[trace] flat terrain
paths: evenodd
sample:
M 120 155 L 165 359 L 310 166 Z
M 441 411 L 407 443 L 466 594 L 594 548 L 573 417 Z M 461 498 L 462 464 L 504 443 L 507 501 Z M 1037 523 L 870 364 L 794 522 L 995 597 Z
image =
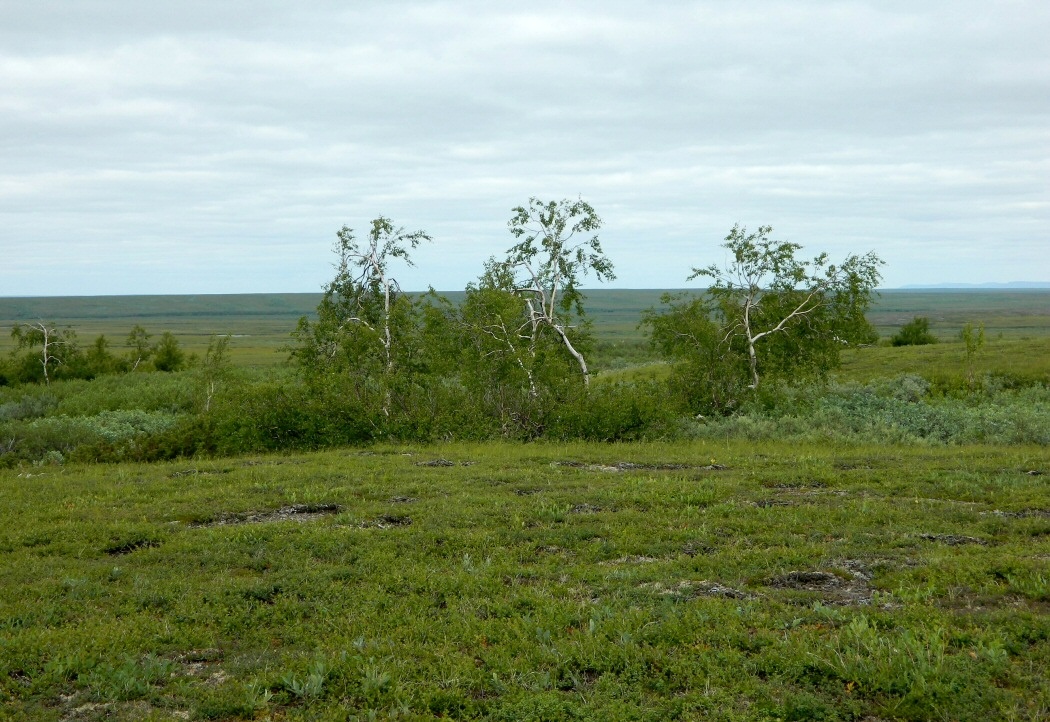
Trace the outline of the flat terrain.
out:
M 745 417 L 730 439 L 630 444 L 512 443 L 405 445 L 143 464 L 20 463 L 0 475 L 0 720 L 366 719 L 619 720 L 1047 720 L 1050 712 L 1050 446 L 939 445 L 931 433 L 906 446 L 763 441 Z M 944 343 L 922 347 L 847 350 L 839 379 L 899 385 L 902 399 L 923 385 L 899 375 L 916 374 L 951 393 L 956 415 L 937 415 L 937 390 L 893 406 L 920 430 L 979 416 L 994 427 L 1001 412 L 1044 430 L 1045 384 L 1050 382 L 1050 292 L 885 292 L 870 317 L 886 338 L 915 315 L 928 316 Z M 0 299 L 0 353 L 10 349 L 9 324 L 43 318 L 74 326 L 85 344 L 102 332 L 119 348 L 131 326 L 175 333 L 187 349 L 201 353 L 214 333 L 232 333 L 236 365 L 253 368 L 280 363 L 297 319 L 312 312 L 319 295 Z M 8 423 L 41 435 L 68 415 L 103 418 L 100 409 L 143 409 L 170 416 L 197 370 L 57 383 L 45 391 L 54 407 Z M 661 374 L 636 325 L 640 312 L 658 301 L 658 291 L 590 292 L 601 380 Z M 989 339 L 969 369 L 956 331 L 965 322 L 985 322 Z M 41 387 L 5 388 L 11 415 L 46 393 Z M 866 419 L 882 398 L 866 392 L 845 397 Z M 969 371 L 988 378 L 983 397 L 966 391 Z M 280 377 L 269 368 L 243 374 Z
M 1045 448 L 902 448 L 694 442 L 689 444 L 584 445 L 504 444 L 396 447 L 163 464 L 46 467 L 0 473 L 0 717 L 29 720 L 262 719 L 540 719 L 868 720 L 1046 720 L 1050 715 L 1050 452 Z
M 322 295 L 318 294 L 251 294 L 241 295 L 72 297 L 66 298 L 0 298 L 0 354 L 11 349 L 10 325 L 43 319 L 74 328 L 85 345 L 101 333 L 118 349 L 136 323 L 156 335 L 171 330 L 186 349 L 201 354 L 214 334 L 233 334 L 232 355 L 237 364 L 266 365 L 281 362 L 287 355 L 281 352 L 300 317 L 312 315 Z M 983 322 L 990 337 L 1018 340 L 1050 337 L 1050 290 L 998 291 L 893 291 L 882 291 L 868 317 L 886 339 L 915 316 L 928 316 L 932 332 L 945 340 L 954 340 L 963 324 Z M 659 306 L 661 290 L 596 289 L 587 291 L 586 307 L 598 340 L 604 344 L 606 356 L 625 355 L 627 360 L 638 360 L 645 337 L 638 325 L 644 310 Z M 462 297 L 461 291 L 446 294 L 453 302 Z

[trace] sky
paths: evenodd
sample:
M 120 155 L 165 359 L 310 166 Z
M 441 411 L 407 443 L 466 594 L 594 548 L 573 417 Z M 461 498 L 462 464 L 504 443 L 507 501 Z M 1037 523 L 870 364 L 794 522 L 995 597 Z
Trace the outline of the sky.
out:
M 1050 3 L 1003 0 L 618 2 L 407 2 L 52 0 L 0 0 L 0 296 L 317 292 L 333 275 L 335 233 L 345 224 L 362 232 L 377 215 L 434 237 L 414 253 L 415 268 L 392 268 L 404 289 L 460 290 L 515 241 L 506 228 L 512 209 L 530 199 L 584 198 L 604 219 L 599 237 L 618 274 L 610 288 L 682 288 L 692 268 L 726 262 L 722 241 L 734 224 L 774 226 L 773 239 L 800 243 L 806 256 L 828 251 L 833 261 L 874 250 L 885 262 L 882 286 L 1050 280 Z

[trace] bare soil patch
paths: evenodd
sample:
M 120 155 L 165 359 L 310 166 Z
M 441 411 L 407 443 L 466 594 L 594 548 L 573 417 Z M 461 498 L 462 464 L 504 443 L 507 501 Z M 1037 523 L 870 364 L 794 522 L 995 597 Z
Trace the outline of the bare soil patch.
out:
M 411 517 L 402 515 L 385 514 L 373 520 L 364 522 L 360 524 L 360 528 L 366 528 L 385 529 L 409 526 L 413 523 Z
M 1027 509 L 1016 511 L 1007 511 L 995 510 L 988 512 L 982 512 L 982 514 L 992 515 L 1007 518 L 1013 518 L 1017 519 L 1028 518 L 1050 518 L 1050 510 L 1046 509 Z
M 969 536 L 949 534 L 934 534 L 926 533 L 917 535 L 922 539 L 928 541 L 932 541 L 954 546 L 971 544 L 980 545 L 988 545 L 988 541 L 980 538 Z
M 650 463 L 618 462 L 609 464 L 593 463 L 572 460 L 554 461 L 551 466 L 574 468 L 602 472 L 653 471 L 708 471 L 725 470 L 729 467 L 718 464 L 713 464 L 700 466 L 675 463 Z
M 342 509 L 341 505 L 332 503 L 321 503 L 319 504 L 301 504 L 286 506 L 270 512 L 248 512 L 224 514 L 217 518 L 203 523 L 190 524 L 194 527 L 208 527 L 241 524 L 262 523 L 284 521 L 309 522 L 318 520 L 326 516 L 339 513 Z
M 871 603 L 873 596 L 869 583 L 872 577 L 868 564 L 860 560 L 844 560 L 835 566 L 839 572 L 822 570 L 806 570 L 792 571 L 771 578 L 766 581 L 766 586 L 776 589 L 792 590 L 818 593 L 826 603 L 836 605 L 866 605 Z
M 442 458 L 438 458 L 438 459 L 416 462 L 415 466 L 422 467 L 453 467 L 460 466 L 467 467 L 475 465 L 478 462 L 472 461 L 455 462 Z
M 603 511 L 602 507 L 586 503 L 579 503 L 570 508 L 569 513 L 576 514 L 591 514 Z

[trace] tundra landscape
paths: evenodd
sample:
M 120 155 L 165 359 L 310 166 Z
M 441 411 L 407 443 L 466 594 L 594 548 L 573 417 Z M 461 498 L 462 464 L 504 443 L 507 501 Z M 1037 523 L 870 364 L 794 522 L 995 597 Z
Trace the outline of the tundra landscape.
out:
M 0 1 L 0 722 L 482 720 L 509 722 L 1047 722 L 1050 705 L 1050 2 L 1036 0 L 567 2 L 269 0 L 265 2 Z
M 0 322 L 8 327 L 0 399 L 0 707 L 4 718 L 28 720 L 379 719 L 1043 720 L 1050 712 L 1050 291 L 874 291 L 873 275 L 836 287 L 801 260 L 789 285 L 760 268 L 756 292 L 723 269 L 703 269 L 723 284 L 703 293 L 580 289 L 582 263 L 611 276 L 598 247 L 562 258 L 540 232 L 458 294 L 402 293 L 389 272 L 413 247 L 410 235 L 378 218 L 365 240 L 341 230 L 336 275 L 323 294 L 0 299 Z M 740 267 L 779 251 L 781 270 L 800 250 L 734 227 Z M 748 333 L 735 315 L 751 299 Z M 551 204 L 550 213 L 588 211 Z

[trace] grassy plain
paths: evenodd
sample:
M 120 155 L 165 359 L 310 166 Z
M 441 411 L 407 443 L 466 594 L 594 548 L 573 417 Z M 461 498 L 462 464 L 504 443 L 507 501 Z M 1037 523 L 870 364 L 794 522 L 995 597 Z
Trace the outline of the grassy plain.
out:
M 152 464 L 20 465 L 0 473 L 0 719 L 63 720 L 486 718 L 500 720 L 1050 720 L 1050 447 L 754 441 L 731 439 L 627 444 L 500 443 L 393 446 Z M 886 292 L 871 315 L 884 337 L 915 315 L 926 315 L 945 343 L 917 348 L 873 347 L 846 352 L 840 378 L 864 382 L 908 373 L 959 380 L 967 372 L 962 344 L 951 339 L 964 321 L 985 322 L 989 338 L 975 369 L 1033 382 L 1050 382 L 1050 292 Z M 46 318 L 74 326 L 85 343 L 101 332 L 118 344 L 134 324 L 174 332 L 189 350 L 201 352 L 213 333 L 232 333 L 235 364 L 254 367 L 278 363 L 297 319 L 314 308 L 318 295 L 0 300 L 0 353 L 11 322 Z M 622 368 L 649 362 L 636 321 L 659 291 L 591 292 L 601 368 Z M 117 409 L 147 386 L 161 401 L 182 382 L 175 374 L 142 374 L 51 387 L 63 414 L 104 392 Z
M 299 317 L 312 315 L 321 294 L 247 294 L 235 295 L 0 298 L 0 354 L 13 348 L 8 332 L 14 323 L 47 320 L 75 329 L 84 345 L 102 333 L 119 349 L 133 325 L 139 324 L 157 336 L 164 331 L 172 331 L 185 349 L 202 355 L 214 334 L 232 334 L 231 357 L 239 365 L 265 366 L 280 363 Z M 931 318 L 931 331 L 945 341 L 954 341 L 963 323 L 984 323 L 990 340 L 1025 341 L 1050 337 L 1050 290 L 992 291 L 889 291 L 882 291 L 867 316 L 885 339 L 918 314 Z M 587 291 L 586 305 L 599 346 L 599 366 L 620 368 L 651 359 L 639 321 L 644 310 L 658 306 L 662 290 L 595 289 Z M 463 297 L 460 291 L 445 294 L 454 302 Z
M 80 466 L 0 472 L 0 706 L 11 719 L 428 719 L 439 717 L 521 720 L 595 719 L 826 720 L 1043 720 L 1050 716 L 1050 504 L 1046 488 L 1050 454 L 1045 447 L 939 449 L 696 442 L 689 444 L 584 445 L 502 444 L 396 447 L 149 465 Z

